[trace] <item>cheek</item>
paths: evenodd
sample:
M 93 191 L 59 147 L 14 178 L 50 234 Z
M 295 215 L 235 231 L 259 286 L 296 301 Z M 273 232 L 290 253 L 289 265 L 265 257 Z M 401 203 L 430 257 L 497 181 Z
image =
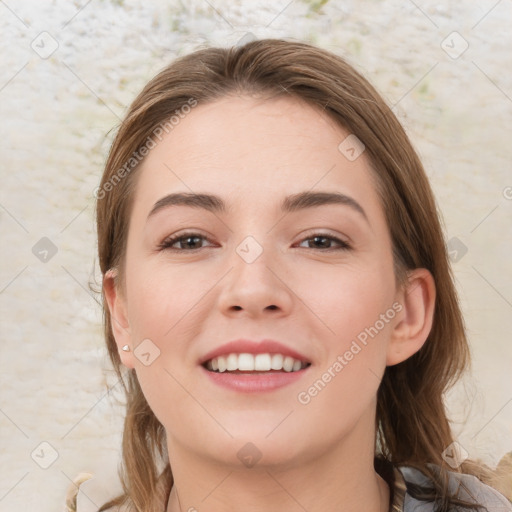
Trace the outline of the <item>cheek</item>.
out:
M 131 334 L 134 346 L 134 368 L 145 397 L 152 411 L 163 424 L 168 424 L 170 419 L 178 417 L 191 406 L 190 397 L 184 389 L 190 356 L 187 343 L 196 336 L 199 324 L 195 306 L 204 294 L 200 280 L 195 279 L 193 272 L 175 268 L 156 268 L 147 264 L 132 265 L 127 282 L 128 312 Z
M 159 268 L 141 265 L 137 268 L 132 268 L 130 279 L 127 283 L 128 303 L 128 313 L 133 336 L 153 337 L 160 343 L 178 330 L 183 322 L 194 316 L 195 305 L 201 302 L 211 283 L 201 279 L 197 272 L 179 266 Z
M 315 277 L 300 278 L 297 282 L 302 284 L 296 288 L 297 296 L 301 297 L 318 319 L 323 321 L 325 334 L 330 334 L 332 338 L 340 340 L 340 347 L 348 340 L 355 339 L 358 335 L 377 323 L 378 331 L 388 335 L 391 326 L 389 321 L 396 315 L 392 309 L 382 323 L 381 316 L 386 314 L 392 306 L 395 294 L 394 277 L 392 272 L 378 264 L 372 266 L 349 266 L 336 269 L 317 270 L 313 273 L 304 273 Z
M 365 411 L 369 411 L 375 408 L 377 391 L 386 365 L 386 355 L 388 343 L 394 322 L 401 305 L 394 303 L 394 293 L 393 280 L 388 278 L 385 273 L 368 271 L 364 273 L 350 272 L 338 278 L 324 281 L 323 294 L 318 294 L 317 310 L 325 321 L 326 327 L 318 338 L 322 345 L 323 355 L 321 362 L 297 395 L 296 400 L 306 416 L 310 418 L 325 416 L 326 411 L 332 411 L 332 420 L 338 423 L 340 429 L 350 429 Z
M 322 345 L 323 357 L 309 389 L 303 389 L 304 395 L 298 398 L 299 403 L 306 404 L 314 398 L 319 411 L 325 406 L 346 406 L 350 403 L 350 409 L 367 406 L 374 398 L 386 365 L 386 356 L 389 339 L 401 305 L 394 302 L 395 291 L 393 273 L 384 272 L 380 265 L 359 270 L 353 269 L 324 276 L 316 274 L 317 292 L 309 295 L 315 306 L 314 310 L 322 320 L 324 325 L 318 337 Z

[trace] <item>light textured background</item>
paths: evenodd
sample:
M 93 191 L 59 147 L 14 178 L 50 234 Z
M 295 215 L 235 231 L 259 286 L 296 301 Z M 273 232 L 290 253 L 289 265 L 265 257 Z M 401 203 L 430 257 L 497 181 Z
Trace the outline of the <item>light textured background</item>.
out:
M 436 1 L 330 1 L 278 0 L 274 2 L 205 0 L 160 2 L 59 0 L 45 2 L 0 0 L 0 305 L 1 309 L 0 416 L 0 511 L 27 509 L 45 512 L 60 510 L 68 480 L 81 471 L 93 471 L 106 488 L 114 490 L 122 418 L 116 403 L 116 388 L 107 394 L 107 385 L 116 384 L 108 368 L 101 335 L 98 296 L 89 292 L 87 283 L 98 279 L 93 218 L 93 191 L 99 180 L 112 132 L 134 95 L 157 71 L 177 56 L 207 45 L 232 45 L 251 32 L 257 37 L 286 37 L 312 42 L 345 56 L 377 86 L 408 130 L 423 159 L 442 210 L 448 240 L 456 236 L 468 251 L 454 266 L 474 356 L 473 374 L 450 395 L 450 407 L 459 441 L 472 456 L 493 464 L 512 447 L 512 272 L 510 267 L 512 204 L 512 55 L 512 1 L 468 1 L 448 7 Z M 37 259 L 31 248 L 45 236 L 59 249 L 46 263 Z M 460 52 L 467 41 L 468 49 L 456 59 L 449 56 L 441 46 L 453 46 L 452 52 Z

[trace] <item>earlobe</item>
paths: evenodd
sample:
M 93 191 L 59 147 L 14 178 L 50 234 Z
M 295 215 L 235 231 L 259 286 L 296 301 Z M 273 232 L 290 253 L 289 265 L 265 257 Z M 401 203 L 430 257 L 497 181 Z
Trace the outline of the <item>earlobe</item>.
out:
M 390 366 L 403 362 L 421 349 L 431 331 L 434 313 L 436 292 L 433 276 L 427 269 L 420 268 L 409 272 L 408 281 L 397 300 L 403 306 L 399 318 L 393 329 L 387 353 L 386 364 Z
M 134 368 L 132 350 L 130 350 L 132 343 L 129 323 L 126 308 L 125 299 L 118 289 L 118 285 L 116 281 L 116 269 L 110 269 L 104 274 L 103 284 L 104 296 L 107 303 L 111 321 L 111 326 L 118 350 L 121 361 L 127 368 Z

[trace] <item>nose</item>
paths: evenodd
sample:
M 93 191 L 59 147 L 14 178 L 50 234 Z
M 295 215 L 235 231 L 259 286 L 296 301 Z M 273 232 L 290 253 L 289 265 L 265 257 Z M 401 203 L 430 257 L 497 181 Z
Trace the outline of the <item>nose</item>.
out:
M 255 261 L 249 262 L 237 253 L 234 254 L 230 261 L 232 269 L 223 281 L 223 286 L 218 298 L 221 311 L 227 316 L 236 317 L 262 318 L 267 317 L 275 318 L 288 315 L 293 307 L 293 293 L 288 286 L 287 279 L 283 272 L 279 270 L 283 266 L 277 264 L 276 258 L 272 255 L 270 250 L 264 250 Z

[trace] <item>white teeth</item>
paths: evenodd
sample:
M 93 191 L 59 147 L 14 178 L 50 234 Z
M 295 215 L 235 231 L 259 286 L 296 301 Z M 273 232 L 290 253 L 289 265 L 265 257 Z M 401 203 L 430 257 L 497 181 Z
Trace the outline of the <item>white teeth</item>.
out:
M 226 369 L 229 371 L 233 371 L 237 369 L 238 367 L 238 359 L 236 354 L 230 354 L 227 356 L 227 360 Z
M 283 370 L 286 372 L 294 372 L 306 367 L 308 364 L 289 356 L 284 356 L 281 354 L 272 354 L 266 353 L 254 355 L 254 354 L 243 353 L 239 354 L 235 353 L 231 353 L 226 356 L 220 356 L 207 361 L 206 366 L 209 370 L 221 372 L 238 370 L 243 371 L 252 371 L 263 372 L 273 370 Z
M 283 368 L 283 363 L 284 357 L 280 354 L 273 354 L 271 360 L 271 369 L 275 370 L 279 370 Z
M 238 356 L 238 370 L 247 371 L 254 371 L 255 365 L 255 357 L 251 354 L 247 354 L 243 353 Z M 235 355 L 236 358 L 236 354 L 232 354 Z
M 269 371 L 271 368 L 271 358 L 270 354 L 258 354 L 254 359 L 254 370 L 259 371 Z
M 291 372 L 293 368 L 294 360 L 292 357 L 288 356 L 287 355 L 284 359 L 283 365 L 283 369 L 288 372 Z

